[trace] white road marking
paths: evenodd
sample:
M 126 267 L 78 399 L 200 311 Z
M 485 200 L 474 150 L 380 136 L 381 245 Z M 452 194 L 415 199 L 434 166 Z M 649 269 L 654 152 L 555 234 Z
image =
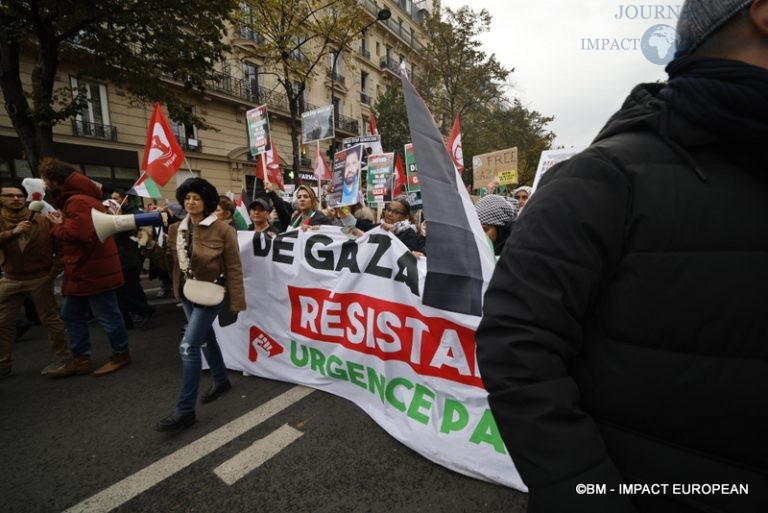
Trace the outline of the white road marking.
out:
M 303 435 L 303 433 L 286 424 L 282 426 L 262 439 L 258 440 L 249 447 L 214 469 L 214 473 L 225 483 L 231 486 L 243 477 L 260 466 Z
M 64 513 L 107 513 L 209 454 L 267 420 L 278 413 L 312 393 L 314 389 L 297 386 L 188 445 L 109 487 L 95 495 L 67 509 Z

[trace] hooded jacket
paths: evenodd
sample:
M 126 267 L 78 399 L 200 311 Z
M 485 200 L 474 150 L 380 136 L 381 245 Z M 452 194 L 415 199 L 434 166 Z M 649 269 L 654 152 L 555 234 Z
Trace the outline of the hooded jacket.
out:
M 724 140 L 690 123 L 657 96 L 662 84 L 639 85 L 587 150 L 550 170 L 520 217 L 501 256 L 484 300 L 484 317 L 477 331 L 477 357 L 492 411 L 510 453 L 530 491 L 529 512 L 676 511 L 768 511 L 768 442 L 768 315 L 768 174 L 757 150 L 735 140 Z M 747 483 L 750 494 L 700 494 L 622 495 L 616 492 L 620 483 Z M 577 495 L 577 484 L 607 484 L 607 495 Z
M 51 233 L 61 245 L 64 268 L 63 295 L 86 296 L 98 294 L 119 288 L 124 282 L 116 245 L 112 237 L 103 243 L 99 241 L 95 231 L 91 215 L 91 208 L 102 212 L 106 211 L 101 201 L 101 188 L 84 175 L 77 172 L 72 172 L 62 186 L 56 202 L 63 214 L 63 223 L 52 226 Z

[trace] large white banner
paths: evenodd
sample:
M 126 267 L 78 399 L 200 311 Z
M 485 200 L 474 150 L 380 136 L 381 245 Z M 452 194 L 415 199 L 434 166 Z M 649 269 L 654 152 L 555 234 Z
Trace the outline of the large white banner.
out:
M 214 323 L 227 367 L 267 378 L 296 383 L 329 392 L 355 402 L 383 428 L 402 443 L 438 464 L 469 476 L 527 491 L 505 448 L 489 408 L 475 358 L 474 333 L 480 318 L 427 307 L 421 303 L 426 267 L 424 259 L 417 260 L 397 238 L 377 228 L 358 239 L 350 239 L 337 227 L 323 226 L 316 230 L 286 232 L 275 239 L 238 231 L 247 297 L 248 310 L 240 313 L 235 323 L 223 328 Z

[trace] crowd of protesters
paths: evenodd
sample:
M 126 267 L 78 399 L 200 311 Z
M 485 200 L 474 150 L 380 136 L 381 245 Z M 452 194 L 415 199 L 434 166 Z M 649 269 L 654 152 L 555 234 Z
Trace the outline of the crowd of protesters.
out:
M 40 172 L 55 210 L 45 216 L 27 209 L 28 192 L 17 182 L 2 183 L 0 222 L 0 261 L 4 274 L 0 281 L 0 380 L 12 374 L 12 349 L 17 318 L 25 299 L 30 299 L 48 332 L 54 359 L 42 372 L 53 378 L 90 374 L 97 376 L 112 373 L 131 363 L 128 330 L 146 328 L 155 310 L 150 306 L 141 283 L 141 272 L 146 268 L 161 283 L 159 297 L 175 296 L 188 319 L 181 336 L 182 384 L 174 409 L 155 426 L 159 431 L 177 431 L 195 424 L 195 405 L 198 399 L 202 353 L 211 367 L 212 383 L 202 395 L 201 402 L 210 402 L 231 388 L 212 326 L 223 305 L 204 306 L 194 303 L 185 295 L 187 281 L 224 284 L 228 295 L 227 307 L 233 314 L 246 308 L 235 226 L 236 204 L 231 196 L 221 195 L 208 181 L 198 178 L 186 180 L 176 191 L 177 206 L 150 203 L 145 210 L 161 212 L 167 221 L 165 227 L 144 226 L 134 230 L 117 232 L 100 242 L 90 210 L 115 215 L 140 214 L 139 198 L 114 189 L 107 198 L 99 186 L 70 164 L 51 158 L 42 161 Z M 406 196 L 397 196 L 376 211 L 361 203 L 333 208 L 321 204 L 314 188 L 299 184 L 290 202 L 271 190 L 257 190 L 247 206 L 249 229 L 257 236 L 273 238 L 291 229 L 311 230 L 323 225 L 337 226 L 350 237 L 359 237 L 376 227 L 391 233 L 418 257 L 426 255 L 426 221 L 422 221 Z M 516 200 L 491 195 L 478 202 L 478 215 L 493 246 L 502 247 L 516 216 Z M 93 371 L 89 324 L 94 321 L 105 331 L 112 351 L 108 361 Z M 61 308 L 56 303 L 53 282 L 63 270 Z
M 676 26 L 684 44 L 668 68 L 670 82 L 638 85 L 589 148 L 547 172 L 533 201 L 531 187 L 517 187 L 508 197 L 495 190 L 476 201 L 476 215 L 499 262 L 484 298 L 483 315 L 475 335 L 478 363 L 498 430 L 530 492 L 529 511 L 694 512 L 767 511 L 768 446 L 762 440 L 768 424 L 765 381 L 768 327 L 763 310 L 768 296 L 765 157 L 768 69 L 768 0 L 686 0 Z M 172 412 L 156 424 L 158 431 L 177 431 L 194 425 L 203 353 L 211 368 L 212 382 L 199 400 L 209 403 L 231 388 L 212 324 L 225 306 L 213 296 L 227 292 L 232 315 L 247 308 L 235 226 L 236 205 L 201 177 L 187 180 L 175 192 L 182 211 L 166 231 L 147 229 L 98 241 L 90 210 L 130 213 L 133 208 L 119 190 L 105 205 L 102 190 L 74 167 L 54 159 L 44 159 L 39 170 L 56 210 L 44 216 L 27 207 L 25 187 L 15 182 L 2 183 L 0 225 L 0 380 L 11 375 L 16 317 L 29 298 L 47 330 L 54 359 L 42 372 L 52 377 L 110 374 L 131 363 L 126 325 L 145 326 L 152 315 L 137 279 L 142 256 L 167 275 L 164 288 L 178 298 L 189 322 L 178 346 L 182 362 L 181 388 Z M 375 228 L 389 232 L 416 255 L 426 256 L 427 225 L 404 195 L 393 198 L 375 212 L 361 203 L 336 207 L 322 205 L 312 187 L 299 185 L 290 203 L 273 192 L 259 191 L 246 206 L 254 237 L 277 237 L 283 231 L 331 225 L 356 238 Z M 749 492 L 735 508 L 725 495 L 707 494 L 605 493 L 606 486 L 693 483 L 747 484 Z M 106 333 L 112 352 L 109 360 L 93 371 L 88 323 L 93 318 Z M 59 311 L 53 292 L 53 280 L 63 269 L 62 304 Z M 586 486 L 602 486 L 603 494 L 582 493 Z M 356 176 L 358 161 L 352 158 L 349 177 Z

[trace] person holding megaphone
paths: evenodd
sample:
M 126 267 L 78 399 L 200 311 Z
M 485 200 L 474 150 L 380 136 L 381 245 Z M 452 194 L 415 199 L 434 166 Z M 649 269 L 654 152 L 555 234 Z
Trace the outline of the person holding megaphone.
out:
M 94 377 L 114 372 L 131 363 L 127 333 L 123 318 L 118 306 L 116 291 L 124 282 L 116 245 L 113 239 L 99 241 L 91 214 L 92 208 L 100 212 L 105 210 L 101 200 L 101 188 L 73 166 L 54 158 L 45 158 L 39 164 L 39 173 L 45 182 L 48 195 L 52 197 L 54 205 L 62 211 L 47 214 L 53 225 L 51 234 L 61 246 L 64 269 L 61 316 L 68 334 L 71 357 L 56 367 L 47 369 L 48 376 L 56 378 L 91 373 L 91 347 L 88 324 L 89 309 L 106 333 L 112 352 L 108 362 L 93 372 Z
M 182 386 L 173 412 L 158 422 L 154 428 L 159 431 L 174 432 L 191 426 L 196 422 L 195 411 L 202 368 L 201 351 L 210 366 L 213 382 L 200 401 L 206 403 L 214 400 L 231 388 L 223 358 L 212 326 L 222 307 L 225 292 L 229 295 L 228 308 L 233 314 L 246 309 L 242 268 L 236 231 L 229 225 L 217 219 L 214 213 L 219 202 L 219 196 L 214 186 L 202 178 L 189 178 L 176 191 L 176 197 L 188 214 L 183 220 L 170 226 L 165 247 L 154 244 L 145 230 L 140 232 L 139 244 L 144 247 L 152 260 L 172 274 L 173 292 L 181 302 L 188 324 L 180 344 L 180 354 L 182 362 Z

